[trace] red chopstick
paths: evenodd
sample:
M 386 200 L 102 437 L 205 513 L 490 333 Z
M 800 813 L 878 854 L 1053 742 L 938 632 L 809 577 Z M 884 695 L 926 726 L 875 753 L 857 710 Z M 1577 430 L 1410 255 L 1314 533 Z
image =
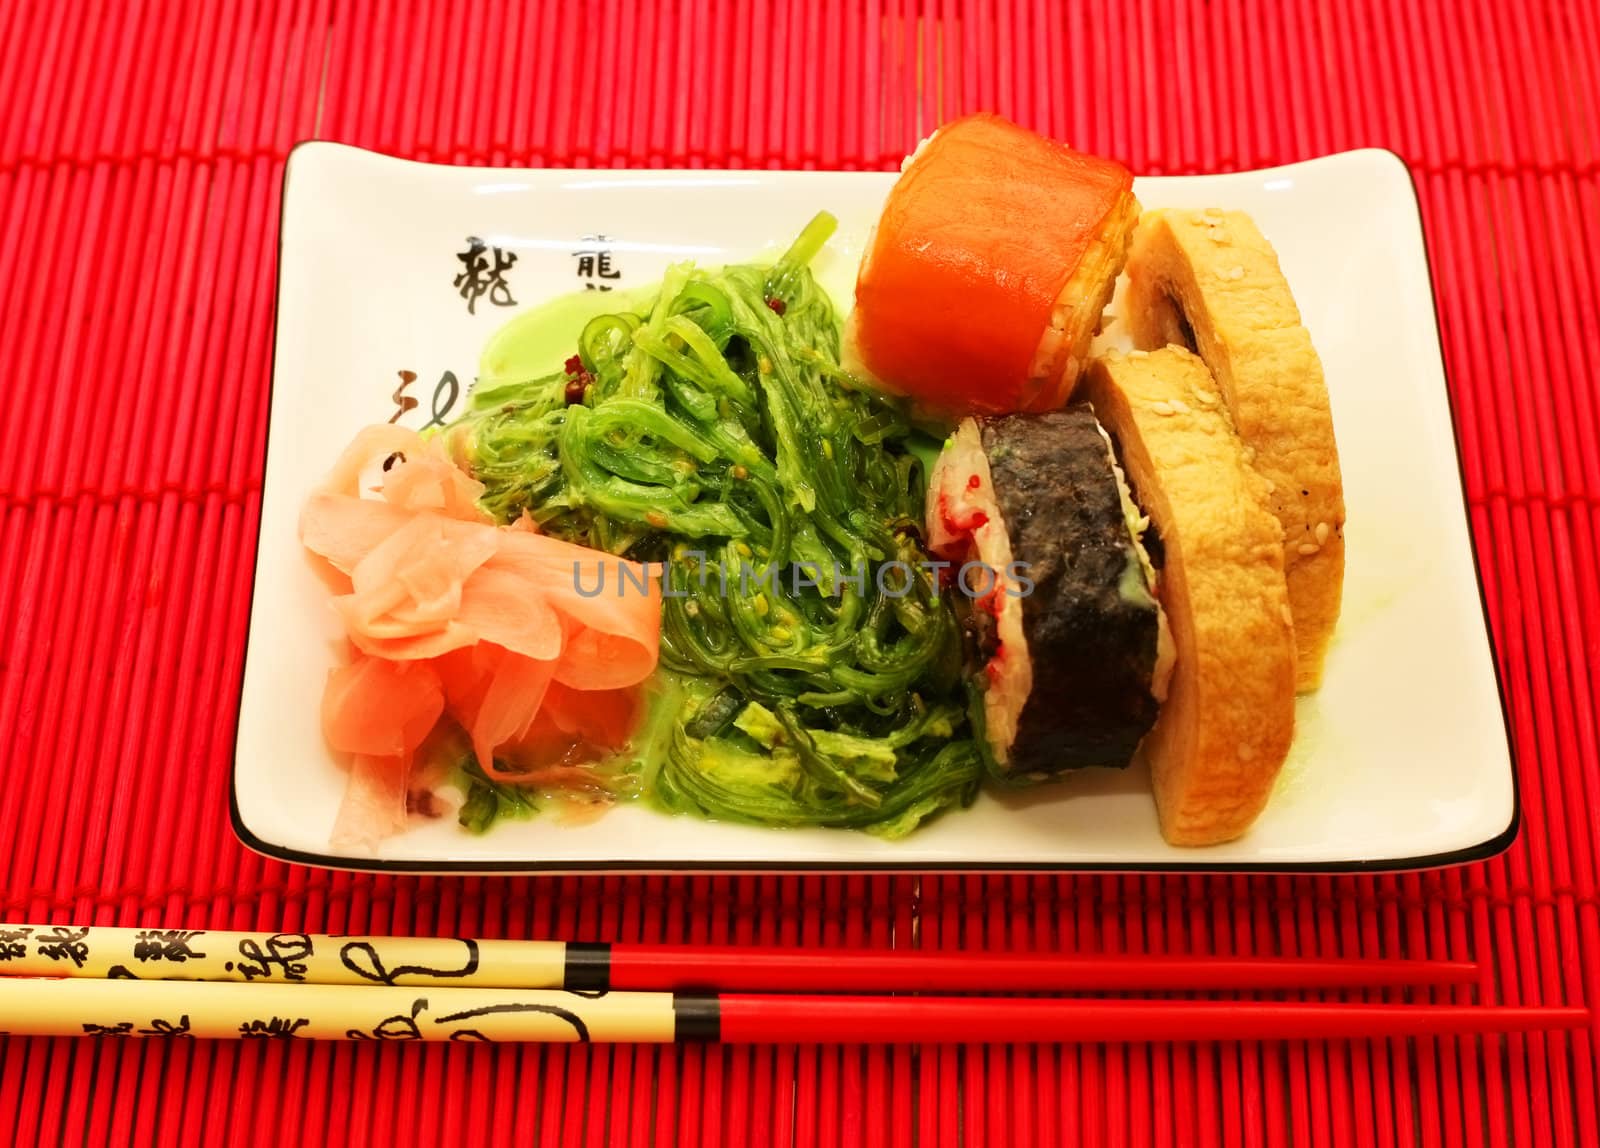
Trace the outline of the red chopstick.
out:
M 706 1018 L 698 1035 L 731 1043 L 1119 1043 L 1408 1038 L 1575 1029 L 1589 1025 L 1591 1018 L 1587 1009 L 1386 1004 L 1219 1001 L 821 997 L 791 997 L 726 994 L 705 999 Z
M 1471 962 L 1426 960 L 1233 958 L 1212 956 L 1060 955 L 1041 953 L 948 952 L 649 945 L 639 944 L 567 945 L 567 986 L 635 990 L 689 990 L 815 992 L 970 992 L 1003 993 L 1129 991 L 1174 992 L 1362 988 L 1476 984 L 1479 967 Z

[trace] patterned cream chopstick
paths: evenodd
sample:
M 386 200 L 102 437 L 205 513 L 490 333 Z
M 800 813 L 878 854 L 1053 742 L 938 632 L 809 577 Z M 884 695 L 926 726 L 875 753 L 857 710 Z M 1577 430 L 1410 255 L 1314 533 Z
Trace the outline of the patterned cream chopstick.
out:
M 587 987 L 582 982 L 587 947 L 559 942 L 339 936 L 315 934 L 0 923 L 0 974 L 78 978 L 255 981 L 344 985 L 443 984 L 538 988 Z

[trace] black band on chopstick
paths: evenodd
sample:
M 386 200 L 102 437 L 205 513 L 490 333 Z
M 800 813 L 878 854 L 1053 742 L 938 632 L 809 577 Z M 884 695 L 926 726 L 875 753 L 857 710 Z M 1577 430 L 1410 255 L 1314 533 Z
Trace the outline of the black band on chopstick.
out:
M 673 1000 L 675 1022 L 674 1027 L 674 1038 L 676 1042 L 715 1042 L 721 1040 L 721 1011 L 719 997 L 713 996 L 676 994 Z
M 609 991 L 611 987 L 611 944 L 605 943 L 567 942 L 565 949 L 565 961 L 563 977 L 563 986 L 566 990 L 578 992 L 593 991 Z

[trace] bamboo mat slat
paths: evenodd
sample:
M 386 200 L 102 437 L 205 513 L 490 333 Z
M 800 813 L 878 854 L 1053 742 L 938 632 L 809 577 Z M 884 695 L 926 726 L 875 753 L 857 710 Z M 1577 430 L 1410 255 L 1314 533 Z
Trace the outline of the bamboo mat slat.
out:
M 1586 0 L 1507 5 L 1496 0 L 1209 0 L 582 0 L 0 3 L 0 733 L 9 783 L 0 788 L 0 916 L 100 923 L 645 940 L 1431 957 L 1486 961 L 1483 998 L 1506 1003 L 1600 1003 L 1600 424 L 1600 9 Z M 986 107 L 1155 175 L 1240 170 L 1366 145 L 1394 149 L 1417 180 L 1469 500 L 1521 772 L 1524 831 L 1504 857 L 1449 872 L 1364 877 L 1184 876 L 395 878 L 301 870 L 247 854 L 231 837 L 225 801 L 262 479 L 279 193 L 285 156 L 299 139 L 330 138 L 417 159 L 466 164 L 887 169 L 942 119 Z M 0 1038 L 0 1142 L 681 1145 L 1592 1145 L 1600 1142 L 1593 1031 L 1500 1039 L 1172 1048 L 409 1048 Z

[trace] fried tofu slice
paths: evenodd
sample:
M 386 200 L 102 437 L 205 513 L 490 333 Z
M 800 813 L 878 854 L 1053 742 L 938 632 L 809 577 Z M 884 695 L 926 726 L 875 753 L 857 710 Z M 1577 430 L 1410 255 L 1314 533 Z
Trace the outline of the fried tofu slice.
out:
M 1146 212 L 1135 232 L 1128 264 L 1127 319 L 1135 345 L 1148 351 L 1177 344 L 1197 353 L 1214 376 L 1255 469 L 1268 481 L 1270 507 L 1284 530 L 1286 575 L 1297 640 L 1297 689 L 1308 693 L 1320 685 L 1326 651 L 1339 617 L 1343 586 L 1345 505 L 1333 422 L 1322 367 L 1272 247 L 1248 215 L 1235 211 L 1167 210 Z
M 1175 646 L 1175 665 L 1160 716 L 1139 749 L 1149 764 L 1163 837 L 1173 845 L 1202 846 L 1227 842 L 1245 833 L 1265 806 L 1293 738 L 1295 713 L 1295 640 L 1284 568 L 1283 532 L 1269 504 L 1267 483 L 1251 466 L 1212 377 L 1198 356 L 1176 347 L 1096 360 L 1089 369 L 1084 395 L 1117 443 L 1136 501 L 1150 518 L 1164 555 L 1157 585 Z

